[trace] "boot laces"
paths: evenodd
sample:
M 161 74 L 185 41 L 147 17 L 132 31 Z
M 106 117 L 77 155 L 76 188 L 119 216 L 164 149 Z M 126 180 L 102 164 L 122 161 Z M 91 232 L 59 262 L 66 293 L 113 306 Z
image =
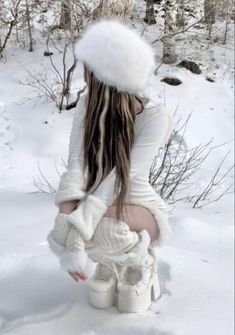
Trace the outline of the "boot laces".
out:
M 110 273 L 108 272 L 108 268 L 110 272 L 110 269 L 115 275 L 118 281 L 120 280 L 119 271 L 118 273 L 118 268 L 114 261 L 110 260 L 110 263 L 106 262 L 104 257 L 100 257 L 99 262 L 101 264 L 106 266 L 107 267 L 105 271 L 105 275 L 106 274 Z M 99 272 L 99 267 L 98 270 Z

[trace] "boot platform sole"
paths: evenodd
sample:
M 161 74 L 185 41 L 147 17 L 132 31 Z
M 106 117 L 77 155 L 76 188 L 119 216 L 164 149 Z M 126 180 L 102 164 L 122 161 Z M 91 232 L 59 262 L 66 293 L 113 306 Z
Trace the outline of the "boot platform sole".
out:
M 113 306 L 114 304 L 115 306 L 116 296 L 116 288 L 114 284 L 109 290 L 103 292 L 92 290 L 90 287 L 89 292 L 89 303 L 94 307 L 100 309 L 105 309 Z
M 132 296 L 123 295 L 121 292 L 118 292 L 117 299 L 117 306 L 120 312 L 131 313 L 137 313 L 146 311 L 151 305 L 152 301 L 156 300 L 160 297 L 161 293 L 159 282 L 157 276 L 150 282 L 150 283 L 146 290 L 144 294 Z

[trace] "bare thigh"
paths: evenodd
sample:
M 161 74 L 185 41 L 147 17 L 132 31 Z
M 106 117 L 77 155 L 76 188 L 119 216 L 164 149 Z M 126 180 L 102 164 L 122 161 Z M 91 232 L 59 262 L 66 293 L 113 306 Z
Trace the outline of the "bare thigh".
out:
M 154 217 L 150 211 L 146 208 L 142 206 L 132 205 L 125 205 L 123 210 L 121 214 L 120 220 L 125 222 L 129 227 L 131 231 L 135 231 L 137 232 L 143 229 L 147 230 L 151 238 L 151 241 L 158 239 L 159 235 L 159 228 Z M 116 207 L 114 206 L 110 206 L 106 213 L 105 212 L 104 217 L 107 217 L 116 218 Z

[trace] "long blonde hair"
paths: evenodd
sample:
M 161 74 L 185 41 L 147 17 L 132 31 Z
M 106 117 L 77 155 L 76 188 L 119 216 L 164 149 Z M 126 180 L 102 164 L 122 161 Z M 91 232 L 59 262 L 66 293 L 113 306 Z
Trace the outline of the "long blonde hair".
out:
M 124 205 L 125 198 L 128 188 L 130 161 L 130 151 L 135 138 L 135 134 L 134 127 L 137 111 L 144 109 L 144 100 L 133 94 L 118 91 L 115 87 L 109 86 L 98 80 L 91 71 L 90 72 L 85 65 L 85 78 L 88 88 L 88 98 L 86 114 L 84 120 L 84 136 L 83 141 L 84 171 L 87 167 L 87 179 L 86 192 L 92 193 L 115 166 L 116 168 L 116 178 L 114 187 L 116 212 L 116 218 L 119 219 Z

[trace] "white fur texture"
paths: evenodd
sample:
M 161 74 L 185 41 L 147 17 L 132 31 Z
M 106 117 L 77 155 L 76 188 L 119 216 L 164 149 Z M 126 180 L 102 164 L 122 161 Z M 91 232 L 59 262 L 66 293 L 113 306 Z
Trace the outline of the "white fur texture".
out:
M 63 270 L 67 272 L 71 271 L 72 272 L 80 272 L 85 273 L 86 271 L 86 266 L 88 261 L 88 257 L 85 251 L 84 250 L 80 250 L 78 251 L 68 251 L 64 252 L 60 259 L 60 265 Z
M 50 232 L 47 237 L 47 239 L 49 246 L 51 250 L 59 259 L 60 265 L 63 270 L 67 272 L 69 271 L 74 272 L 81 272 L 85 273 L 88 260 L 88 258 L 87 254 L 84 249 L 72 251 L 68 250 L 64 247 L 56 242 L 53 236 L 52 232 Z
M 78 60 L 86 64 L 89 69 L 93 71 L 98 80 L 111 86 L 115 86 L 120 91 L 125 91 L 138 94 L 143 91 L 147 83 L 149 76 L 154 69 L 155 62 L 153 50 L 150 45 L 141 38 L 138 34 L 123 23 L 113 19 L 111 20 L 102 20 L 97 23 L 91 25 L 85 32 L 83 36 L 77 43 L 75 47 L 75 53 Z

